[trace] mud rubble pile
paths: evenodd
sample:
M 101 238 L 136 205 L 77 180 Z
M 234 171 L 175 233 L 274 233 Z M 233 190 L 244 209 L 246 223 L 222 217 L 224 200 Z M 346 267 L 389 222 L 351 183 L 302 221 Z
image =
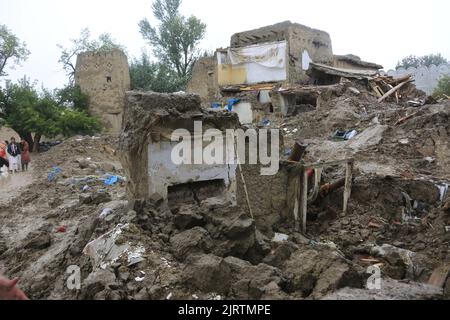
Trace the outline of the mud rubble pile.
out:
M 355 171 L 348 216 L 340 217 L 343 188 L 322 196 L 308 207 L 308 226 L 306 235 L 297 232 L 290 221 L 280 221 L 263 233 L 244 209 L 229 206 L 215 198 L 201 199 L 196 203 L 165 202 L 158 198 L 147 201 L 128 200 L 126 194 L 127 181 L 117 153 L 118 140 L 110 137 L 74 137 L 34 158 L 34 179 L 19 198 L 0 208 L 0 270 L 9 277 L 20 277 L 23 290 L 33 299 L 368 299 L 441 299 L 450 297 L 449 263 L 450 221 L 450 199 L 446 191 L 450 178 L 450 103 L 411 107 L 388 103 L 378 103 L 376 98 L 361 89 L 353 90 L 347 88 L 314 111 L 283 119 L 272 117 L 271 124 L 283 129 L 285 147 L 299 140 L 308 145 L 305 161 L 331 160 L 354 157 Z M 382 268 L 382 290 L 370 290 L 365 287 L 371 274 L 366 272 L 371 264 Z M 333 139 L 334 131 L 354 129 L 359 133 L 347 141 Z M 342 168 L 332 167 L 324 171 L 324 180 L 331 181 L 342 175 Z M 80 268 L 80 290 L 70 290 L 74 272 Z

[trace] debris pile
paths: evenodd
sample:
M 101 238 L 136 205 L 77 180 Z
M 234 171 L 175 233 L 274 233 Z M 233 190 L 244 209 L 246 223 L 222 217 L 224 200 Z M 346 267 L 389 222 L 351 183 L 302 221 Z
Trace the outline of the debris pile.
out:
M 365 62 L 354 56 L 333 56 L 329 35 L 290 22 L 234 35 L 231 50 L 220 50 L 219 87 L 213 100 L 191 94 L 127 93 L 121 137 L 73 137 L 35 157 L 32 180 L 21 192 L 21 196 L 0 207 L 0 270 L 9 277 L 20 277 L 23 289 L 31 299 L 108 299 L 112 300 L 179 299 L 450 299 L 450 101 L 437 103 L 415 88 L 410 77 L 396 78 L 380 75 L 378 65 Z M 261 165 L 245 164 L 207 165 L 175 164 L 170 159 L 174 145 L 169 136 L 176 129 L 184 129 L 180 137 L 189 137 L 189 152 L 204 147 L 204 141 L 198 141 L 197 121 L 201 121 L 200 136 L 208 130 L 220 135 L 230 129 L 279 129 L 281 134 L 279 170 L 274 176 L 261 176 Z M 261 79 L 253 79 L 252 50 L 262 39 L 273 41 L 264 52 Z M 235 67 L 229 54 L 239 51 L 243 66 Z M 302 56 L 301 61 L 284 61 L 284 56 Z M 268 53 L 278 49 L 275 62 Z

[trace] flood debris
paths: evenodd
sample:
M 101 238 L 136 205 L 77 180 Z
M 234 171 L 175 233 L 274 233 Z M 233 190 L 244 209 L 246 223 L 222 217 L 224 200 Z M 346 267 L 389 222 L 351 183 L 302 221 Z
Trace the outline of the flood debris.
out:
M 133 226 L 128 224 L 123 225 L 119 224 L 116 228 L 87 244 L 83 251 L 91 260 L 94 269 L 99 268 L 103 269 L 116 262 L 121 259 L 124 259 L 127 266 L 130 266 L 143 261 L 142 255 L 145 253 L 145 249 L 142 244 L 134 244 L 127 242 L 123 239 L 125 232 L 133 232 Z
M 203 77 L 201 68 L 193 68 L 193 81 L 188 87 L 189 93 L 162 94 L 151 92 L 130 92 L 126 93 L 121 136 L 73 137 L 36 156 L 33 179 L 18 198 L 0 208 L 0 266 L 8 277 L 20 277 L 23 289 L 31 299 L 91 299 L 132 300 L 157 299 L 448 299 L 450 288 L 448 273 L 450 232 L 450 199 L 448 195 L 450 180 L 450 104 L 448 100 L 437 103 L 415 88 L 412 76 L 394 78 L 382 74 L 380 66 L 352 55 L 334 56 L 328 33 L 285 21 L 279 24 L 232 35 L 230 48 L 217 50 L 215 58 L 208 57 L 208 75 Z M 208 145 L 196 135 L 196 122 L 202 122 L 201 135 L 211 129 L 218 137 L 231 129 L 280 130 L 278 171 L 272 175 L 261 175 L 262 165 L 246 163 L 206 164 L 174 164 L 170 154 L 181 138 L 189 139 L 192 152 Z M 81 272 L 81 291 L 69 290 L 66 285 L 69 266 L 78 266 Z M 369 270 L 380 270 L 381 289 L 368 289 Z M 175 129 L 184 129 L 176 143 L 170 138 Z M 194 84 L 208 87 L 207 94 Z M 255 63 L 261 72 L 254 73 Z M 271 140 L 268 149 L 277 144 Z

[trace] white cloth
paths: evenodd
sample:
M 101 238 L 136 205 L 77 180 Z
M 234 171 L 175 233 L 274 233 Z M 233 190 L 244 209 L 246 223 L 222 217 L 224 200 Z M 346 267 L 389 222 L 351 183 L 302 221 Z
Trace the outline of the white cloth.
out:
M 233 65 L 248 63 L 256 63 L 268 68 L 285 68 L 286 64 L 286 42 L 277 42 L 275 43 L 271 43 L 255 45 L 239 48 L 228 48 L 228 56 L 230 60 Z
M 20 155 L 14 157 L 10 155 L 8 155 L 9 165 L 9 170 L 16 170 L 16 171 L 20 169 L 21 159 Z
M 8 173 L 8 167 L 5 165 L 1 167 L 0 170 L 0 178 L 7 178 L 9 174 Z

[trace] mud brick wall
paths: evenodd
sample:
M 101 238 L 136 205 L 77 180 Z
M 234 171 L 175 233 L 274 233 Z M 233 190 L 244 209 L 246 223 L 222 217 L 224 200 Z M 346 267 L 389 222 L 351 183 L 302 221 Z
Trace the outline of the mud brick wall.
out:
M 231 47 L 242 47 L 262 43 L 280 41 L 286 40 L 288 44 L 288 82 L 293 83 L 305 82 L 309 79 L 302 67 L 302 56 L 305 50 L 307 51 L 309 56 L 312 61 L 320 63 L 332 64 L 334 58 L 332 50 L 332 46 L 331 39 L 328 33 L 299 24 L 288 21 L 277 24 L 257 29 L 234 34 L 231 39 Z
M 272 176 L 264 176 L 260 175 L 260 165 L 243 165 L 242 169 L 248 190 L 250 202 L 256 223 L 257 228 L 264 233 L 271 232 L 272 226 L 281 221 L 286 219 L 288 215 L 287 193 L 288 187 L 288 173 L 286 169 L 282 167 L 276 175 Z M 237 180 L 237 196 L 238 202 L 243 209 L 249 212 L 246 201 L 244 188 L 240 174 L 238 173 L 236 178 Z
M 197 60 L 194 65 L 192 72 L 192 77 L 187 86 L 186 91 L 189 93 L 194 93 L 199 95 L 201 99 L 203 107 L 209 107 L 212 101 L 214 101 L 219 92 L 219 89 L 217 81 L 217 60 L 215 55 L 211 57 L 203 57 Z
M 101 118 L 105 132 L 116 134 L 120 133 L 124 103 L 124 99 L 126 91 L 130 90 L 130 77 L 127 57 L 121 50 L 113 50 L 109 52 L 95 53 L 90 52 L 82 53 L 77 57 L 75 77 L 76 84 L 80 86 L 82 92 L 89 96 L 89 114 Z

